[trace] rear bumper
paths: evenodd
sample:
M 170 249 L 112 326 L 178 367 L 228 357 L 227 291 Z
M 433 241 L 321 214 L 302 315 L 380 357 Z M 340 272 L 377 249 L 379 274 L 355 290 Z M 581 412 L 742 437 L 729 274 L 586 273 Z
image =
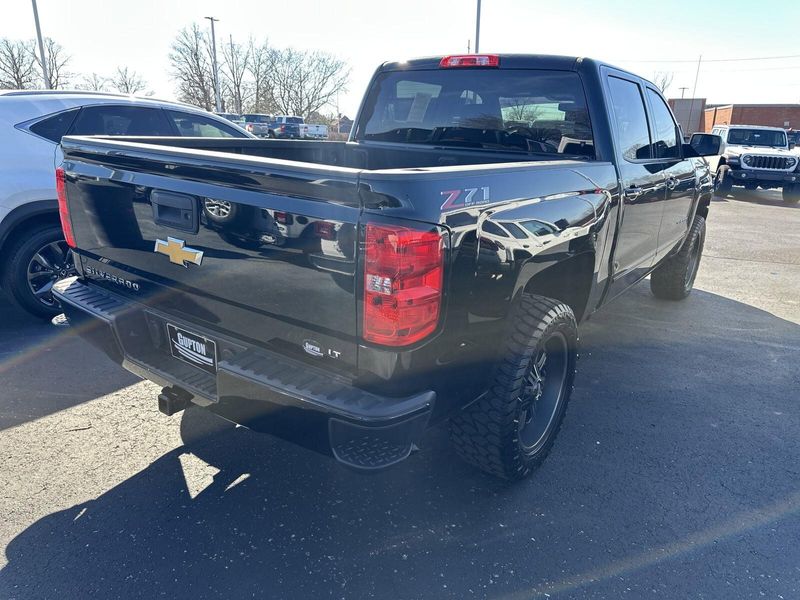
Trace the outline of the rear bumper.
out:
M 298 360 L 235 340 L 156 312 L 145 306 L 74 278 L 57 282 L 53 292 L 76 331 L 129 371 L 163 386 L 177 387 L 191 395 L 192 401 L 236 423 L 273 434 L 304 446 L 333 456 L 340 462 L 359 470 L 372 470 L 390 466 L 406 458 L 427 424 L 435 401 L 435 393 L 431 390 L 404 398 L 384 397 L 359 388 L 334 373 L 315 368 Z M 217 342 L 218 370 L 213 374 L 176 359 L 168 352 L 167 322 L 211 338 Z

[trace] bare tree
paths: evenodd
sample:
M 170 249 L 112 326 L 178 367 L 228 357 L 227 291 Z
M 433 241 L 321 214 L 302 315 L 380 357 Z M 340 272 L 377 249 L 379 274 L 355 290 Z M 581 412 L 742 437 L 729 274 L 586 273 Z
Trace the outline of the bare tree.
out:
M 3 37 L 0 41 L 0 89 L 29 89 L 37 87 L 38 74 L 36 70 L 36 60 L 32 43 L 18 40 L 11 40 Z
M 350 70 L 345 62 L 328 53 L 319 51 L 311 52 L 301 52 L 290 48 L 280 50 L 271 50 L 270 55 L 270 66 L 268 76 L 272 96 L 277 109 L 285 114 L 293 114 L 305 117 L 311 113 L 317 111 L 330 104 L 338 92 L 346 91 Z
M 180 100 L 199 106 L 207 110 L 213 110 L 214 104 L 213 71 L 211 57 L 212 50 L 210 40 L 197 24 L 193 23 L 190 27 L 182 29 L 173 42 L 169 57 L 172 68 L 173 74 L 177 79 L 178 87 L 178 96 Z
M 116 69 L 115 75 L 111 78 L 111 86 L 118 92 L 126 94 L 136 94 L 144 92 L 147 87 L 146 81 L 134 70 L 130 69 L 126 66 L 121 66 Z
M 332 105 L 337 93 L 345 91 L 351 71 L 345 62 L 326 52 L 305 52 L 292 49 L 277 49 L 270 47 L 267 40 L 258 43 L 251 37 L 246 44 L 237 43 L 231 36 L 228 42 L 221 45 L 222 59 L 220 73 L 220 87 L 223 111 L 226 106 L 237 113 L 254 112 L 296 114 L 305 117 Z M 213 51 L 210 38 L 196 23 L 180 31 L 173 42 L 169 57 L 178 88 L 178 98 L 212 111 L 214 105 Z
M 50 38 L 45 38 L 44 42 L 45 50 L 45 59 L 47 63 L 47 71 L 50 82 L 49 88 L 54 90 L 66 87 L 73 76 L 67 69 L 71 57 L 66 55 L 62 46 Z M 41 71 L 41 60 L 38 53 L 34 53 L 36 63 Z
M 108 91 L 108 80 L 107 78 L 96 73 L 92 73 L 89 75 L 84 75 L 82 78 L 80 83 L 76 85 L 76 89 L 95 91 Z
M 541 117 L 542 109 L 541 105 L 536 105 L 536 98 L 529 98 L 521 97 L 514 99 L 514 103 L 504 108 L 504 120 L 509 121 L 522 122 L 531 123 Z
M 228 44 L 223 44 L 222 51 L 223 56 L 222 79 L 231 102 L 233 111 L 238 114 L 242 114 L 245 103 L 249 101 L 251 93 L 251 87 L 246 79 L 250 67 L 251 49 L 250 44 L 246 47 L 234 42 L 231 35 Z
M 251 101 L 242 108 L 247 112 L 255 112 L 270 113 L 274 112 L 274 102 L 271 91 L 269 78 L 269 74 L 272 57 L 270 48 L 267 39 L 258 46 L 251 36 L 248 42 L 248 49 L 250 56 L 248 70 L 252 85 Z
M 669 88 L 673 81 L 674 77 L 674 72 L 654 72 L 653 82 L 659 89 L 663 93 L 661 94 L 666 94 L 666 90 Z

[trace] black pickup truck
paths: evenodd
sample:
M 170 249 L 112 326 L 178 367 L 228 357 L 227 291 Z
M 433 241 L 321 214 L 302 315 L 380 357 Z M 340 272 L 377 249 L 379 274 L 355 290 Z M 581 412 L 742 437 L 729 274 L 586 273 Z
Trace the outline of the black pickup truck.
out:
M 657 87 L 632 74 L 590 59 L 550 56 L 466 55 L 383 64 L 373 76 L 349 142 L 64 137 L 64 160 L 57 174 L 62 223 L 75 254 L 78 277 L 61 281 L 54 290 L 73 326 L 125 368 L 164 387 L 158 404 L 169 415 L 194 403 L 237 423 L 286 438 L 331 455 L 350 467 L 370 471 L 405 459 L 425 428 L 449 420 L 454 445 L 465 459 L 496 476 L 523 478 L 545 458 L 561 424 L 572 389 L 578 350 L 577 323 L 650 273 L 653 294 L 676 301 L 689 295 L 699 265 L 713 183 L 704 156 L 719 152 L 719 137 L 700 134 L 687 144 Z

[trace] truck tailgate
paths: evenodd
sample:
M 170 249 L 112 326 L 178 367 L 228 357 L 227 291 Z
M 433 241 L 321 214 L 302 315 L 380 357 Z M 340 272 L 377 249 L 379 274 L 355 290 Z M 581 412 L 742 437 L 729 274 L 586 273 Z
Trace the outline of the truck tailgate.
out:
M 178 324 L 196 324 L 204 331 L 215 331 L 292 353 L 316 355 L 346 370 L 357 365 L 357 330 L 355 284 L 357 252 L 357 227 L 360 210 L 357 170 L 247 157 L 231 160 L 230 154 L 81 138 L 65 138 L 63 145 L 69 209 L 84 275 L 111 291 L 125 295 L 174 318 Z

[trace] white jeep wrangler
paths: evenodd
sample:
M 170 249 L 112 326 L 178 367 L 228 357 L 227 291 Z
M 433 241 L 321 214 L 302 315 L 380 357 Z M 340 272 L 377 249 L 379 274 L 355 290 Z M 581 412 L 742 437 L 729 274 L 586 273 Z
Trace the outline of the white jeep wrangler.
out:
M 718 195 L 723 197 L 731 193 L 733 186 L 742 186 L 749 190 L 778 188 L 782 188 L 783 201 L 793 204 L 800 202 L 800 155 L 791 152 L 795 144 L 790 144 L 785 129 L 773 127 L 742 125 L 715 126 L 712 130 L 712 134 L 720 135 L 723 143 L 721 156 L 709 158 L 711 169 L 716 172 L 716 190 Z

